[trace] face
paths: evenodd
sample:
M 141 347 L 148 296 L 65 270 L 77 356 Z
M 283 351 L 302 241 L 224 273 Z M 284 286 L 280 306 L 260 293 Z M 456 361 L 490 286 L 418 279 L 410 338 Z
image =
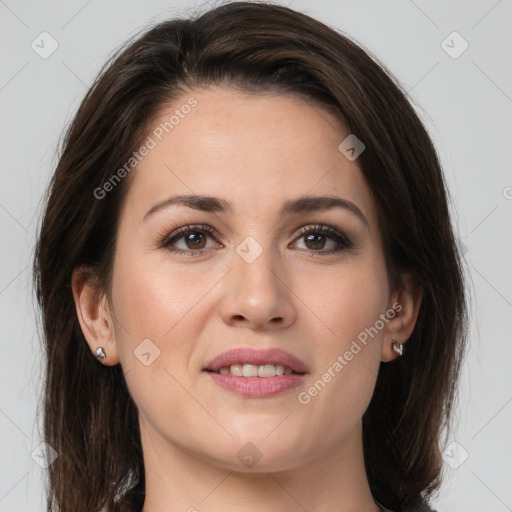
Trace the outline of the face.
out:
M 249 471 L 284 470 L 299 466 L 343 446 L 359 425 L 372 395 L 385 341 L 389 343 L 389 312 L 392 305 L 374 202 L 356 160 L 350 160 L 337 148 L 350 132 L 327 110 L 289 95 L 245 95 L 228 90 L 214 89 L 192 92 L 159 113 L 147 145 L 151 147 L 131 175 L 131 184 L 121 211 L 113 272 L 111 305 L 115 326 L 115 344 L 131 395 L 138 406 L 142 436 L 161 450 L 181 451 L 226 468 Z M 209 201 L 173 201 L 169 199 L 184 196 L 208 196 Z M 330 203 L 296 201 L 304 197 L 337 199 Z M 219 355 L 234 349 L 248 349 L 225 358 L 211 364 Z M 180 113 L 165 130 L 160 129 L 177 108 Z M 245 456 L 262 457 L 252 470 Z M 197 102 L 193 108 L 182 108 L 191 97 Z

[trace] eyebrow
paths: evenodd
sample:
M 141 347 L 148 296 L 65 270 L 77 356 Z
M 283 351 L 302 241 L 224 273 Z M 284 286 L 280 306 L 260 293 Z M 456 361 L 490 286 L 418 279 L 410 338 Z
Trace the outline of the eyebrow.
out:
M 359 208 L 353 203 L 343 198 L 332 196 L 303 196 L 296 199 L 286 201 L 281 208 L 279 215 L 283 217 L 287 215 L 308 212 L 313 212 L 337 208 L 345 209 L 353 214 L 369 228 L 368 220 Z M 224 213 L 232 213 L 231 205 L 225 200 L 211 196 L 189 195 L 176 195 L 168 198 L 153 205 L 144 215 L 143 220 L 160 210 L 177 205 L 185 206 L 193 209 L 207 212 Z

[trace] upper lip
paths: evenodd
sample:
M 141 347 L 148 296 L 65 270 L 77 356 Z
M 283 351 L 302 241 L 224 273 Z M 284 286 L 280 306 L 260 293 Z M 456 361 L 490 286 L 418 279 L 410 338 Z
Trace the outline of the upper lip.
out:
M 229 366 L 233 364 L 245 364 L 260 365 L 269 364 L 280 365 L 291 368 L 292 371 L 299 373 L 308 373 L 307 367 L 301 360 L 289 353 L 283 350 L 275 348 L 263 349 L 259 349 L 240 347 L 223 352 L 214 358 L 206 364 L 203 370 L 217 371 L 221 368 Z

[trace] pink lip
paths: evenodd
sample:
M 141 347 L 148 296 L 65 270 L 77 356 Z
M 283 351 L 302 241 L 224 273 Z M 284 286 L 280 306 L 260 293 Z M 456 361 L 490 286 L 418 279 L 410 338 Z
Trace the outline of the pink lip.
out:
M 222 353 L 209 362 L 202 370 L 207 373 L 213 378 L 214 382 L 225 389 L 246 397 L 261 398 L 273 396 L 292 388 L 296 388 L 304 379 L 308 369 L 302 361 L 289 353 L 280 349 L 267 349 L 237 348 Z M 242 377 L 230 374 L 215 373 L 221 368 L 239 363 L 257 365 L 269 364 L 280 365 L 291 368 L 294 373 L 272 377 Z
M 217 371 L 221 368 L 239 363 L 257 365 L 270 364 L 286 366 L 290 368 L 297 373 L 308 373 L 307 367 L 301 360 L 285 351 L 280 349 L 257 349 L 240 347 L 222 353 L 206 364 L 203 370 L 208 370 Z
M 272 377 L 241 377 L 229 374 L 222 374 L 211 371 L 206 373 L 211 376 L 218 385 L 225 389 L 246 397 L 258 398 L 271 397 L 291 388 L 295 388 L 300 385 L 307 375 L 303 374 L 295 374 L 283 375 Z

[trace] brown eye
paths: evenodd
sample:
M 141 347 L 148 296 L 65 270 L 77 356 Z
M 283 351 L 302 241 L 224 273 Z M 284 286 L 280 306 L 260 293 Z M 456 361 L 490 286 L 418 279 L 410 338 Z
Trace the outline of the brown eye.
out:
M 352 248 L 353 244 L 346 236 L 330 226 L 324 225 L 317 225 L 313 226 L 305 226 L 299 230 L 297 240 L 304 240 L 305 249 L 308 250 L 312 253 L 317 253 L 320 255 L 326 255 L 336 253 L 346 249 Z M 331 243 L 331 247 L 326 250 L 323 250 L 327 244 Z
M 203 233 L 197 232 L 192 232 L 182 238 L 186 239 L 185 240 L 189 248 L 194 249 L 200 249 L 204 248 L 205 242 L 205 236 Z
M 165 248 L 174 253 L 184 253 L 192 255 L 201 254 L 207 249 L 206 244 L 209 237 L 213 239 L 214 229 L 207 225 L 203 225 L 196 227 L 187 225 L 176 230 L 165 238 L 161 243 L 161 247 Z M 182 241 L 182 247 L 175 246 Z
M 311 233 L 311 234 L 306 235 L 305 239 L 306 241 L 306 245 L 311 249 L 316 250 L 321 249 L 325 246 L 325 242 L 326 238 L 324 235 L 320 235 Z

